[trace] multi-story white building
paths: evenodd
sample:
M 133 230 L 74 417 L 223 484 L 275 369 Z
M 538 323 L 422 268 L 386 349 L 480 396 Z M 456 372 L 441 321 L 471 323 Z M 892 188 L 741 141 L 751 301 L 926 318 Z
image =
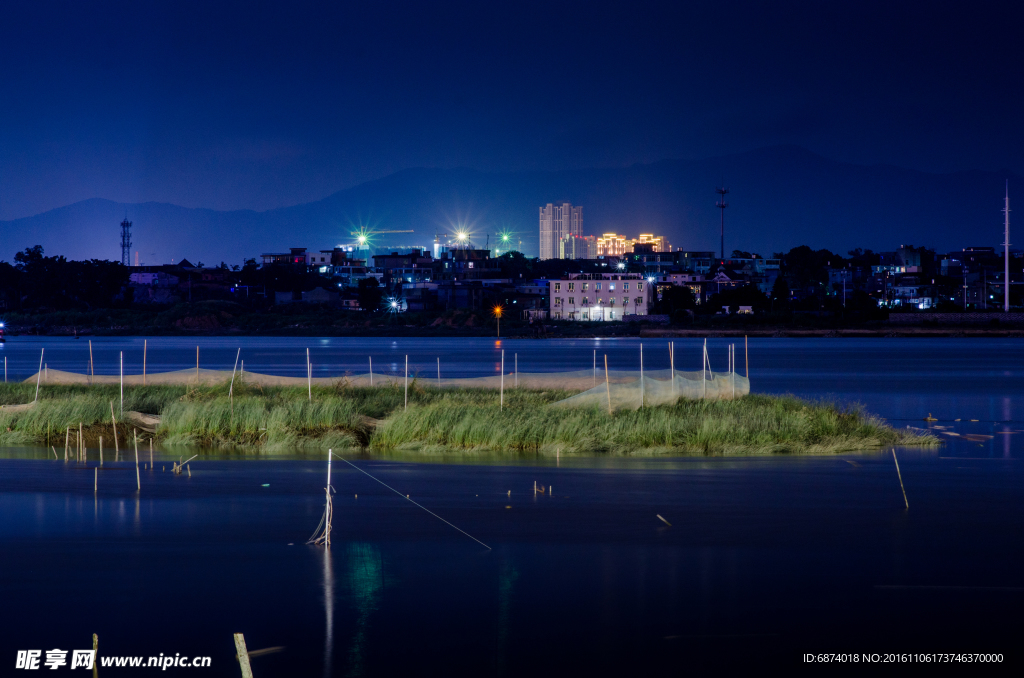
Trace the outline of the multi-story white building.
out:
M 556 205 L 551 203 L 539 208 L 539 227 L 540 231 L 539 250 L 539 259 L 560 259 L 560 246 L 564 236 L 582 236 L 582 206 L 574 206 L 570 203 L 565 202 Z
M 550 318 L 554 320 L 560 319 L 590 321 L 604 321 L 623 320 L 626 316 L 647 315 L 655 299 L 655 283 L 640 274 L 614 273 L 572 274 L 565 279 L 549 280 Z

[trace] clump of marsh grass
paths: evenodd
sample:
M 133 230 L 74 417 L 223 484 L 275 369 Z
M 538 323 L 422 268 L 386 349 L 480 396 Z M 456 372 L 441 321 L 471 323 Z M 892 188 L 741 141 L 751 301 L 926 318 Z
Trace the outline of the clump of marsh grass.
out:
M 931 445 L 939 442 L 934 438 L 891 427 L 857 409 L 844 410 L 832 404 L 812 404 L 794 398 L 754 395 L 731 401 L 681 400 L 675 404 L 609 414 L 601 408 L 553 408 L 517 407 L 513 400 L 502 411 L 494 404 L 454 406 L 443 399 L 394 413 L 376 432 L 370 445 L 377 450 L 418 449 L 433 452 L 444 450 L 555 453 L 556 448 L 562 454 L 689 454 L 706 455 L 788 453 L 837 453 L 889 445 Z
M 893 445 L 936 445 L 935 437 L 894 428 L 854 407 L 845 409 L 831 403 L 811 403 L 791 397 L 751 395 L 735 400 L 680 400 L 676 403 L 611 414 L 601 408 L 555 408 L 547 406 L 572 395 L 572 391 L 508 389 L 501 408 L 497 391 L 485 389 L 435 389 L 416 381 L 410 385 L 408 410 L 402 386 L 352 387 L 342 381 L 333 386 L 313 388 L 311 400 L 306 387 L 251 387 L 239 379 L 230 398 L 227 384 L 207 387 L 165 386 L 126 386 L 124 409 L 162 415 L 157 435 L 165 446 L 179 445 L 284 451 L 308 448 L 367 448 L 379 453 L 406 452 L 435 454 L 649 455 L 654 454 L 705 455 L 789 453 L 829 454 Z M 94 436 L 110 424 L 110 401 L 117 405 L 120 395 L 118 386 L 47 386 L 34 407 L 13 412 L 0 409 L 0 446 L 62 441 L 66 428 L 82 425 Z M 35 385 L 13 384 L 0 387 L 0 403 L 31 402 Z

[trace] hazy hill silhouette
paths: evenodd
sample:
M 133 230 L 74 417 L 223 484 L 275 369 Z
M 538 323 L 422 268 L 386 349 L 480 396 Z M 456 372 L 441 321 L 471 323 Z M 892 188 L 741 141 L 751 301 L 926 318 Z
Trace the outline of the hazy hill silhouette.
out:
M 435 231 L 466 223 L 480 245 L 500 230 L 514 231 L 529 255 L 537 254 L 537 207 L 552 201 L 567 200 L 584 206 L 585 232 L 666 233 L 674 247 L 718 250 L 719 219 L 714 188 L 724 182 L 730 189 L 726 214 L 726 246 L 768 254 L 802 244 L 844 253 L 855 246 L 887 251 L 901 244 L 927 245 L 945 251 L 971 245 L 995 245 L 1002 240 L 1002 198 L 1006 179 L 1010 181 L 1012 205 L 1021 180 L 1008 172 L 973 171 L 937 174 L 884 165 L 865 166 L 832 161 L 798 147 L 777 146 L 734 155 L 697 160 L 669 160 L 623 168 L 538 172 L 482 172 L 466 169 L 410 169 L 347 189 L 315 202 L 263 212 L 192 209 L 161 203 L 126 204 L 100 199 L 87 200 L 30 217 L 0 223 L 3 247 L 0 258 L 10 260 L 16 251 L 40 243 L 47 253 L 75 258 L 120 258 L 119 224 L 126 212 L 134 224 L 134 241 L 142 262 L 163 263 L 188 257 L 191 261 L 240 263 L 246 258 L 296 245 L 321 250 L 352 240 L 350 233 L 360 227 L 416 231 L 412 234 L 379 236 L 380 245 L 431 245 Z

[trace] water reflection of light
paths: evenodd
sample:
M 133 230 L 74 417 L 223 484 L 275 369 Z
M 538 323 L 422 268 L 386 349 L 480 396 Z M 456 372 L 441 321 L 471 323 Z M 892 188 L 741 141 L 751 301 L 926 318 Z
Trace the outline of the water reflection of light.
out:
M 363 675 L 365 667 L 364 663 L 370 614 L 378 608 L 380 596 L 383 590 L 383 574 L 382 559 L 379 550 L 368 544 L 353 544 L 348 547 L 349 567 L 349 582 L 352 600 L 358 614 L 356 622 L 356 630 L 349 649 L 349 666 L 348 675 Z
M 332 673 L 333 635 L 334 575 L 330 547 L 323 548 L 323 586 L 325 610 L 325 635 L 324 658 L 324 676 L 329 677 Z

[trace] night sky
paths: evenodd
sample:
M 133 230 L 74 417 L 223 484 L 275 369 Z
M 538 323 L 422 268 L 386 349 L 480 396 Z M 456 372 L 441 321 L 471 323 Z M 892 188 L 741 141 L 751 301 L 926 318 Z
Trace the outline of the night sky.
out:
M 163 201 L 190 207 L 265 209 L 315 200 L 340 189 L 411 167 L 468 167 L 482 170 L 555 169 L 618 166 L 667 158 L 699 158 L 783 143 L 797 144 L 833 159 L 867 164 L 885 163 L 929 171 L 1024 169 L 1023 13 L 1017 3 L 955 2 L 664 2 L 660 3 L 338 2 L 43 2 L 0 2 L 0 220 L 21 217 L 96 196 L 124 202 Z

